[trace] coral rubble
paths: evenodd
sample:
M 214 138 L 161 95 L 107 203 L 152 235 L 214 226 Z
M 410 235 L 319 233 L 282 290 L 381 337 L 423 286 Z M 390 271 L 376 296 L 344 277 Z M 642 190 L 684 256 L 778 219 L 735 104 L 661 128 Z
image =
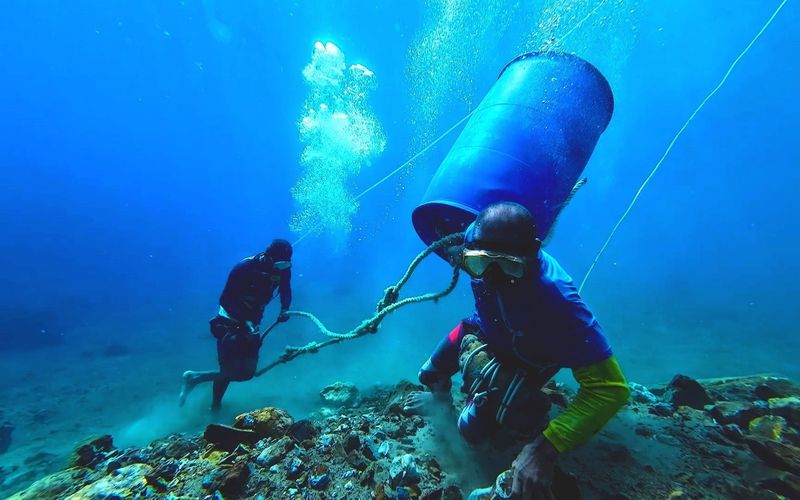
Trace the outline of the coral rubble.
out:
M 400 408 L 404 395 L 419 387 L 403 382 L 395 386 L 360 393 L 344 383 L 326 393 L 335 395 L 316 413 L 297 422 L 283 409 L 267 407 L 237 416 L 231 426 L 212 424 L 201 437 L 174 433 L 143 448 L 115 449 L 110 435 L 91 439 L 77 447 L 67 469 L 41 479 L 10 498 L 18 499 L 63 498 L 169 498 L 420 499 L 454 499 L 467 497 L 465 472 L 446 468 L 432 437 L 435 425 L 418 416 L 404 415 Z M 561 457 L 555 490 L 556 498 L 764 498 L 800 498 L 800 388 L 787 379 L 769 376 L 698 380 L 679 375 L 667 386 L 649 388 L 633 383 L 631 402 L 605 430 L 584 446 Z M 550 382 L 545 390 L 554 404 L 552 412 L 560 412 L 574 395 L 562 385 Z M 471 498 L 490 498 L 491 492 L 509 480 L 508 472 L 486 488 L 475 491 Z M 511 465 L 497 456 L 492 477 Z

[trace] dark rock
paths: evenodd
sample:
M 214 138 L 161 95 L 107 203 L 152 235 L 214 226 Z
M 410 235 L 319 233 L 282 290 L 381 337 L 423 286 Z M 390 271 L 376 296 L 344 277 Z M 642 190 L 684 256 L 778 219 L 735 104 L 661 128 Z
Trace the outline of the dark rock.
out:
M 250 466 L 245 462 L 238 462 L 228 468 L 219 476 L 218 480 L 217 489 L 227 497 L 237 497 L 244 489 L 251 474 Z
M 768 403 L 769 408 L 773 414 L 785 418 L 789 424 L 797 428 L 800 428 L 800 397 L 788 397 L 784 398 L 771 399 Z
M 769 490 L 790 499 L 800 498 L 800 477 L 792 474 L 783 474 L 781 476 L 764 480 L 759 483 L 759 487 L 763 489 Z
M 429 457 L 427 465 L 429 470 L 432 475 L 437 478 L 441 478 L 443 474 L 442 467 L 438 461 L 434 457 Z
M 319 435 L 319 428 L 314 423 L 307 419 L 303 419 L 296 422 L 289 427 L 288 435 L 297 442 L 302 442 L 308 440 L 312 440 Z
M 11 435 L 15 428 L 10 422 L 6 422 L 0 425 L 0 454 L 5 453 L 9 448 L 12 442 Z
M 348 454 L 347 453 L 346 462 L 354 468 L 360 471 L 363 471 L 367 469 L 369 465 L 366 458 L 359 451 L 353 451 Z
M 377 460 L 378 456 L 378 451 L 376 448 L 375 443 L 369 440 L 363 442 L 361 449 L 362 454 L 368 459 L 372 461 Z
M 157 492 L 162 494 L 167 492 L 169 486 L 157 476 L 148 473 L 145 477 L 146 484 L 151 487 Z
M 721 424 L 735 424 L 746 429 L 750 421 L 767 413 L 766 409 L 746 402 L 738 402 L 722 401 L 705 408 L 710 415 Z
M 224 450 L 233 451 L 239 444 L 255 445 L 260 439 L 257 433 L 251 430 L 244 430 L 219 424 L 211 424 L 206 427 L 204 434 L 204 438 L 209 442 Z
M 365 462 L 365 467 L 359 475 L 359 483 L 363 486 L 371 486 L 375 484 L 374 478 L 376 470 L 374 464 L 369 464 L 368 466 Z
M 748 438 L 746 442 L 754 454 L 772 468 L 782 470 L 796 474 L 800 474 L 800 448 L 791 445 L 763 439 Z
M 638 424 L 635 428 L 635 433 L 638 435 L 645 437 L 651 437 L 655 435 L 655 433 L 653 429 L 647 426 L 640 424 Z
M 759 399 L 766 401 L 773 398 L 778 398 L 785 397 L 787 394 L 780 392 L 774 388 L 766 384 L 762 384 L 757 386 L 754 390 L 755 397 Z
M 676 375 L 668 385 L 664 395 L 664 400 L 670 403 L 676 408 L 680 406 L 687 406 L 697 409 L 704 409 L 705 406 L 713 403 L 713 402 L 703 387 L 699 382 L 689 377 L 682 375 Z
M 399 416 L 404 415 L 403 407 L 401 404 L 397 403 L 392 403 L 388 405 L 388 406 L 385 413 L 389 415 Z
M 581 496 L 578 480 L 576 476 L 563 470 L 559 467 L 556 467 L 554 471 L 552 490 L 553 496 L 558 499 L 580 500 Z
M 105 459 L 105 453 L 113 450 L 113 441 L 111 435 L 103 435 L 96 437 L 90 438 L 76 448 L 73 452 L 68 462 L 70 467 L 91 467 L 101 462 Z
M 337 382 L 325 388 L 320 392 L 320 396 L 324 404 L 331 407 L 342 407 L 351 406 L 356 402 L 359 393 L 357 388 L 353 385 L 340 382 Z
M 343 446 L 344 446 L 345 453 L 350 453 L 350 452 L 359 448 L 361 443 L 359 436 L 354 433 L 350 433 L 347 437 L 344 442 Z

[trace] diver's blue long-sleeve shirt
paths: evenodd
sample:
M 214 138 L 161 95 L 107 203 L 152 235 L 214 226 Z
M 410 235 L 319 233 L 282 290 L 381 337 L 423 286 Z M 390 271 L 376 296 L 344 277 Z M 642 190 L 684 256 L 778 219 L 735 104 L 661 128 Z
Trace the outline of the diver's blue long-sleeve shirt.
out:
M 571 278 L 555 259 L 541 249 L 535 262 L 539 264 L 515 286 L 495 288 L 489 286 L 481 280 L 472 280 L 472 286 L 477 313 L 474 317 L 491 349 L 504 359 L 515 358 L 524 363 L 538 366 L 547 365 L 563 368 L 578 368 L 585 367 L 609 358 L 612 353 L 602 329 L 592 313 L 579 296 Z
M 570 277 L 554 258 L 540 250 L 532 270 L 515 285 L 501 288 L 491 287 L 482 281 L 473 279 L 472 284 L 476 312 L 460 324 L 482 331 L 482 337 L 496 356 L 514 365 L 561 368 L 581 368 L 609 359 L 612 353 L 603 331 L 594 316 L 580 297 Z M 431 358 L 437 372 L 450 376 L 458 371 L 458 357 L 462 331 L 458 327 L 438 346 Z
M 509 363 L 513 366 L 535 368 L 548 378 L 560 368 L 571 368 L 580 386 L 577 397 L 560 416 L 550 422 L 543 435 L 562 453 L 590 439 L 629 399 L 629 391 L 627 383 L 598 322 L 580 297 L 570 277 L 553 257 L 540 250 L 535 266 L 514 286 L 492 287 L 480 280 L 472 280 L 476 311 L 472 317 L 464 320 L 441 342 L 420 374 L 420 379 L 427 385 L 445 380 L 449 388 L 449 378 L 459 370 L 459 348 L 466 331 L 480 330 L 481 338 L 500 361 Z
M 258 254 L 244 259 L 235 266 L 230 273 L 227 282 L 219 300 L 220 305 L 231 318 L 240 322 L 250 321 L 257 325 L 262 321 L 264 308 L 274 296 L 276 289 L 280 292 L 281 310 L 289 309 L 292 297 L 291 286 L 291 269 L 280 271 L 273 268 L 271 260 L 262 254 Z

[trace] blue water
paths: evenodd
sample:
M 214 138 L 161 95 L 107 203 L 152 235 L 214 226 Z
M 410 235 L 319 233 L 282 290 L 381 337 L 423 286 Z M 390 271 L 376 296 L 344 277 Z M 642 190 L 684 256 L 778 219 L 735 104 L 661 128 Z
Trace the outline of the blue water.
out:
M 0 363 L 3 379 L 0 418 L 15 424 L 12 446 L 0 459 L 6 468 L 41 450 L 54 453 L 51 470 L 73 442 L 93 432 L 111 432 L 124 443 L 139 444 L 173 430 L 199 430 L 207 421 L 207 391 L 199 389 L 181 412 L 173 407 L 181 371 L 215 367 L 215 352 L 206 322 L 216 311 L 218 295 L 233 264 L 280 236 L 294 241 L 306 233 L 289 231 L 292 219 L 303 207 L 292 191 L 304 174 L 298 128 L 310 90 L 301 70 L 311 62 L 315 41 L 333 41 L 348 59 L 372 70 L 376 84 L 364 102 L 385 135 L 386 144 L 345 181 L 351 197 L 367 189 L 475 107 L 507 61 L 523 51 L 554 47 L 587 58 L 607 76 L 615 95 L 615 113 L 584 172 L 590 180 L 563 214 L 549 250 L 577 280 L 582 277 L 613 225 L 676 133 L 778 6 L 779 2 L 546 1 L 522 6 L 510 1 L 354 2 L 224 2 L 220 1 L 64 2 L 4 1 L 0 33 L 0 193 L 0 258 L 2 262 Z M 705 378 L 769 371 L 800 378 L 798 323 L 798 208 L 797 98 L 800 8 L 790 1 L 682 135 L 596 268 L 583 293 L 606 330 L 628 378 L 643 383 L 665 382 L 677 372 Z M 458 131 L 362 199 L 346 230 L 330 226 L 302 240 L 295 251 L 293 308 L 315 312 L 335 330 L 348 330 L 373 311 L 375 302 L 423 246 L 410 225 L 410 214 Z M 227 413 L 277 403 L 299 413 L 311 410 L 319 388 L 340 378 L 362 386 L 412 377 L 440 337 L 471 309 L 471 295 L 465 281 L 446 300 L 395 313 L 375 336 L 346 343 L 229 390 Z M 272 334 L 261 359 L 321 336 L 311 324 L 298 317 Z M 409 293 L 445 288 L 450 270 L 440 261 L 424 264 Z M 266 317 L 278 314 L 272 303 Z

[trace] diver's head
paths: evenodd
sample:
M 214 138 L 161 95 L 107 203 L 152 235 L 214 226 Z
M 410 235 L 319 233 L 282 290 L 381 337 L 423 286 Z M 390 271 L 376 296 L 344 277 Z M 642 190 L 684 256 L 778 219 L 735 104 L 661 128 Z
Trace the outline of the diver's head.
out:
M 274 239 L 265 250 L 265 256 L 271 259 L 274 268 L 281 270 L 288 269 L 291 265 L 291 259 L 293 251 L 291 245 L 287 240 L 281 239 Z
M 537 256 L 541 243 L 536 237 L 536 228 L 532 215 L 524 206 L 511 202 L 500 202 L 488 206 L 478 214 L 477 218 L 468 228 L 465 234 L 465 242 L 461 263 L 463 269 L 474 278 L 496 284 L 511 283 L 522 278 L 530 266 L 530 262 Z

